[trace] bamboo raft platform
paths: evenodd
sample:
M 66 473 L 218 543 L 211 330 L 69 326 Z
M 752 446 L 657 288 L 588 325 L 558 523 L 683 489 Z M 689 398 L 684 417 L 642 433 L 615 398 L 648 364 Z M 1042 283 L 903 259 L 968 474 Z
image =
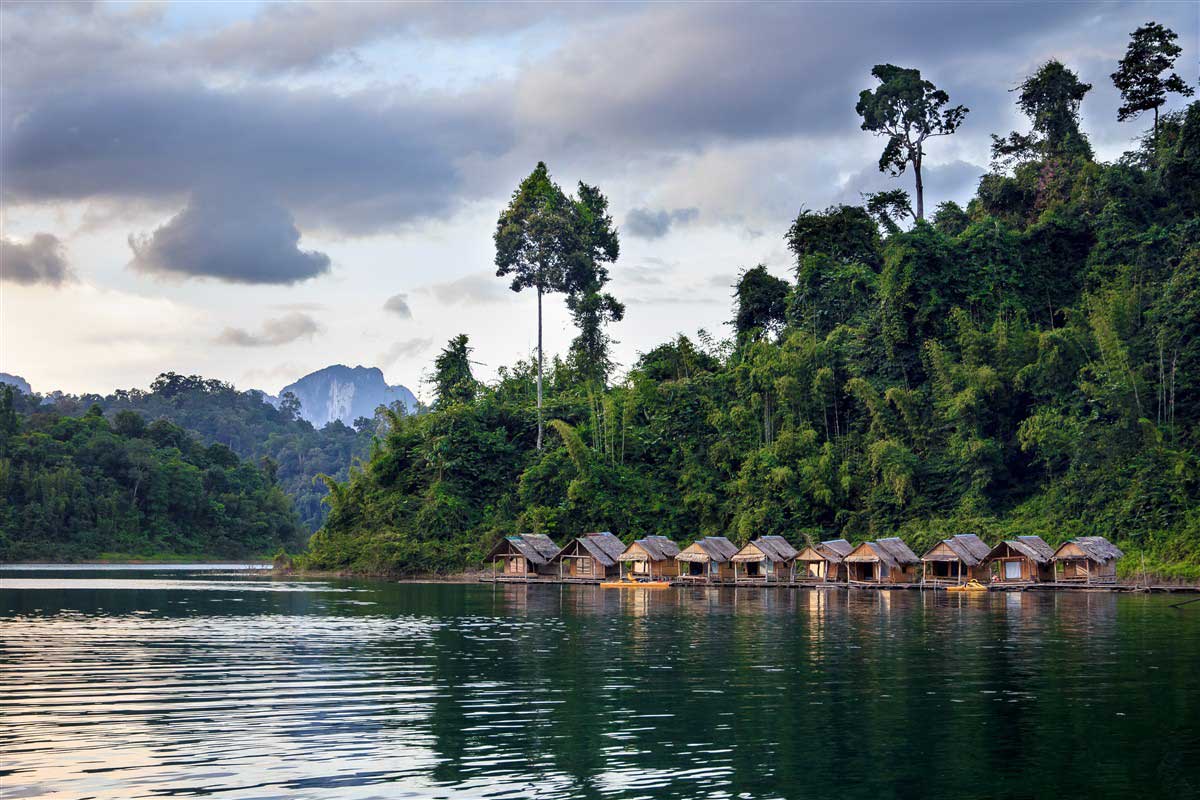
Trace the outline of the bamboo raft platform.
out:
M 885 584 L 806 581 L 784 581 L 772 582 L 725 579 L 716 579 L 706 582 L 676 577 L 668 580 L 672 588 L 705 588 L 827 590 L 854 590 L 877 591 L 889 590 L 946 592 L 950 585 L 926 583 L 889 583 Z M 987 592 L 1005 593 L 1035 591 L 1146 593 L 1200 593 L 1200 585 L 1181 585 L 1169 584 L 1149 585 L 1116 583 L 1102 584 L 1040 583 L 1028 582 L 987 585 Z M 478 578 L 480 583 L 531 585 L 587 585 L 598 586 L 603 580 L 599 578 L 588 578 L 548 576 L 527 577 L 502 575 L 483 575 Z

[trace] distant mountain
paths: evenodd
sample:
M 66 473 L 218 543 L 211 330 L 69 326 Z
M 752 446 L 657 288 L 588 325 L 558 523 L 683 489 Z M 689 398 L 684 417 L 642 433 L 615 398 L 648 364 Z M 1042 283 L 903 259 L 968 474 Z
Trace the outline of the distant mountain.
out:
M 0 385 L 8 384 L 12 386 L 22 393 L 28 395 L 32 395 L 32 389 L 29 383 L 22 377 L 2 372 L 0 372 Z
M 377 406 L 401 402 L 410 413 L 416 413 L 417 401 L 411 390 L 402 385 L 388 386 L 380 369 L 357 366 L 352 368 L 342 365 L 334 365 L 305 376 L 281 390 L 280 397 L 289 392 L 295 395 L 301 404 L 301 416 L 319 429 L 336 419 L 350 426 L 358 417 L 372 417 Z M 264 401 L 276 403 L 276 398 L 264 396 Z

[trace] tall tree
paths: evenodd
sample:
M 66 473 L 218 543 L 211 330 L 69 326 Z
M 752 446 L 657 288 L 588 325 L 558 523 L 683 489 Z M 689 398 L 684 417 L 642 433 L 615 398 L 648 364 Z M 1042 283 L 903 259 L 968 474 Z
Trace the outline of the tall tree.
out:
M 537 449 L 541 450 L 544 432 L 543 409 L 543 296 L 548 293 L 560 293 L 568 290 L 573 265 L 578 270 L 577 260 L 580 256 L 573 204 L 552 180 L 544 162 L 539 162 L 532 173 L 519 185 L 506 209 L 500 213 L 494 238 L 496 250 L 495 261 L 498 277 L 512 276 L 511 288 L 515 292 L 534 287 L 537 297 L 537 418 Z
M 791 288 L 788 282 L 771 275 L 763 263 L 742 272 L 735 287 L 736 315 L 733 323 L 739 339 L 776 333 L 782 328 L 786 320 L 787 300 Z
M 1124 103 L 1118 110 L 1118 122 L 1135 118 L 1146 111 L 1154 111 L 1154 138 L 1157 143 L 1159 116 L 1159 108 L 1165 104 L 1168 92 L 1190 97 L 1194 90 L 1174 71 L 1163 78 L 1163 73 L 1171 69 L 1182 50 L 1174 41 L 1179 37 L 1175 32 L 1155 22 L 1150 22 L 1132 32 L 1125 57 L 1119 62 L 1118 69 L 1111 76 L 1115 86 L 1120 90 Z
M 916 219 L 924 219 L 922 167 L 925 141 L 932 137 L 955 133 L 968 111 L 964 105 L 948 107 L 949 95 L 922 78 L 919 70 L 886 64 L 875 66 L 871 73 L 881 84 L 873 91 L 865 90 L 860 93 L 856 111 L 863 119 L 861 128 L 889 138 L 878 163 L 880 171 L 896 176 L 903 174 L 907 165 L 912 164 L 916 187 Z
M 469 338 L 466 334 L 459 334 L 451 339 L 436 358 L 434 364 L 434 374 L 432 380 L 438 406 L 444 407 L 453 403 L 468 403 L 475 399 L 477 384 L 471 371 Z
M 571 346 L 571 355 L 580 373 L 591 382 L 603 384 L 611 368 L 608 347 L 611 341 L 604 329 L 605 324 L 623 319 L 625 308 L 615 297 L 602 291 L 609 280 L 607 265 L 616 261 L 619 255 L 619 236 L 608 210 L 608 201 L 598 188 L 579 182 L 578 197 L 572 200 L 573 218 L 581 250 L 580 257 L 572 260 L 567 283 L 568 305 L 579 331 Z
M 1079 125 L 1079 113 L 1082 100 L 1092 86 L 1079 80 L 1077 74 L 1057 60 L 1050 60 L 1013 90 L 1019 92 L 1017 106 L 1032 122 L 1031 134 L 1011 133 L 1007 138 L 993 135 L 992 156 L 998 162 L 1080 155 L 1091 158 L 1090 146 Z

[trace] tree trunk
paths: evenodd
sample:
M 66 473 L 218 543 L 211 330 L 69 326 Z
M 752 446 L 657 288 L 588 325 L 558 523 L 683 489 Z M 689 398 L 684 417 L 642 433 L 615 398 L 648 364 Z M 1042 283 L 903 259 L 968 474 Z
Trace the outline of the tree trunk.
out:
M 1154 115 L 1153 136 L 1153 141 L 1156 153 L 1157 152 L 1158 138 L 1158 124 L 1159 120 L 1158 105 L 1153 108 Z
M 922 154 L 919 149 L 914 161 L 914 170 L 916 186 L 916 220 L 924 220 L 923 189 L 923 183 L 921 170 L 922 162 Z
M 537 357 L 538 361 L 537 368 L 537 430 L 536 449 L 541 452 L 543 439 L 543 358 L 542 301 L 543 291 L 539 285 L 537 293 L 538 329 Z

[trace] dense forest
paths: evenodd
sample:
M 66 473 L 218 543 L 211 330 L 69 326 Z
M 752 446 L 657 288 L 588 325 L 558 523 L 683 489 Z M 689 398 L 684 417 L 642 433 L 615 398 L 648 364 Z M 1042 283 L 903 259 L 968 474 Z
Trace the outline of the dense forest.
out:
M 241 392 L 226 382 L 170 372 L 159 375 L 147 391 L 138 389 L 119 390 L 109 395 L 61 395 L 29 398 L 26 402 L 65 416 L 79 416 L 95 405 L 111 420 L 121 411 L 132 411 L 149 422 L 164 419 L 195 434 L 204 444 L 222 444 L 244 459 L 268 465 L 280 487 L 293 501 L 301 522 L 310 532 L 320 527 L 328 510 L 323 501 L 327 488 L 316 476 L 324 474 L 345 481 L 352 461 L 366 456 L 376 429 L 376 419 L 358 419 L 353 429 L 336 420 L 320 429 L 300 417 L 297 399 L 285 394 L 278 409 L 265 401 L 258 391 Z
M 0 561 L 93 559 L 108 556 L 135 557 L 238 557 L 271 555 L 281 548 L 301 547 L 306 537 L 288 498 L 278 485 L 273 469 L 243 461 L 225 444 L 203 445 L 185 430 L 161 418 L 148 424 L 143 416 L 128 410 L 117 412 L 110 423 L 98 405 L 77 417 L 33 406 L 7 385 L 0 390 L 0 522 Z
M 397 573 L 454 569 L 471 564 L 505 533 L 534 530 L 561 540 L 587 530 L 611 530 L 627 540 L 656 532 L 686 542 L 703 535 L 727 535 L 738 543 L 769 533 L 798 542 L 841 536 L 856 540 L 899 534 L 919 552 L 947 534 L 974 532 L 993 542 L 1006 535 L 1037 534 L 1053 544 L 1085 533 L 1110 537 L 1128 552 L 1122 569 L 1178 577 L 1200 577 L 1200 103 L 1160 115 L 1167 94 L 1192 91 L 1168 70 L 1178 52 L 1170 33 L 1146 26 L 1113 76 L 1125 99 L 1121 120 L 1154 111 L 1154 127 L 1118 161 L 1099 163 L 1080 124 L 1080 104 L 1090 87 L 1059 61 L 1048 62 L 1014 90 L 1030 129 L 993 138 L 993 163 L 966 208 L 943 200 L 927 216 L 920 169 L 933 137 L 952 135 L 968 112 L 914 71 L 881 64 L 873 73 L 879 85 L 858 98 L 863 128 L 885 139 L 879 169 L 915 177 L 915 197 L 898 190 L 866 196 L 862 205 L 801 211 L 784 235 L 794 259 L 791 281 L 777 278 L 760 265 L 743 269 L 734 291 L 731 338 L 680 337 L 645 352 L 621 379 L 613 382 L 607 329 L 625 310 L 604 288 L 620 245 L 602 193 L 585 184 L 566 194 L 540 163 L 500 216 L 495 234 L 498 275 L 538 294 L 539 351 L 484 386 L 472 376 L 468 337 L 452 339 L 434 364 L 435 411 L 417 417 L 392 416 L 365 462 L 344 481 L 329 480 L 331 514 L 300 560 L 305 567 Z M 540 323 L 542 297 L 563 294 L 580 330 L 568 353 L 542 366 Z

